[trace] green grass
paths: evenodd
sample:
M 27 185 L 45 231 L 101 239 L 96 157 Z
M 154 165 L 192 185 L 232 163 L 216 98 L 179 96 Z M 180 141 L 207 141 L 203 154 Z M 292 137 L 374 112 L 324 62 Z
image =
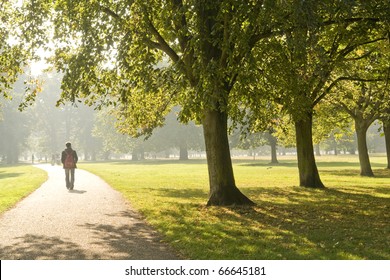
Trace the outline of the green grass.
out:
M 258 205 L 254 207 L 205 207 L 208 197 L 208 186 L 207 167 L 205 161 L 194 160 L 187 162 L 172 161 L 118 162 L 83 164 L 79 167 L 95 172 L 125 196 L 146 218 L 153 225 L 164 235 L 167 240 L 188 259 L 390 259 L 390 170 L 385 170 L 385 158 L 376 156 L 371 159 L 374 171 L 378 176 L 374 178 L 366 178 L 359 176 L 359 166 L 356 157 L 322 157 L 317 160 L 322 179 L 326 186 L 327 190 L 315 190 L 298 187 L 298 175 L 295 160 L 282 160 L 279 166 L 268 165 L 268 160 L 234 160 L 234 168 L 237 186 Z
M 34 167 L 27 165 L 3 166 L 0 165 L 0 214 L 7 210 L 11 208 L 18 202 L 25 197 L 35 190 L 47 179 L 47 175 L 44 171 Z

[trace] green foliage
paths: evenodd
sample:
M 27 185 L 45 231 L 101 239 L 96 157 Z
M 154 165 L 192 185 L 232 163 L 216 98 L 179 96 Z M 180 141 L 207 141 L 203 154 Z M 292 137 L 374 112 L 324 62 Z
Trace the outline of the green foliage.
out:
M 4 97 L 8 96 L 9 91 L 19 75 L 21 74 L 27 59 L 27 54 L 22 45 L 15 37 L 20 19 L 14 10 L 14 1 L 1 0 L 0 3 L 1 8 L 0 11 L 0 95 Z
M 375 120 L 386 114 L 390 105 L 389 84 L 389 71 L 390 67 L 389 60 L 389 47 L 387 43 L 378 44 L 374 49 L 361 48 L 355 51 L 354 55 L 346 65 L 345 69 L 341 72 L 344 78 L 335 86 L 334 91 L 338 93 L 327 97 L 327 101 L 331 103 L 336 109 L 342 110 L 351 116 L 355 120 L 359 119 L 367 121 L 369 125 Z
M 132 138 L 128 135 L 120 134 L 115 127 L 115 118 L 112 114 L 108 109 L 104 109 L 96 113 L 95 118 L 95 122 L 92 133 L 97 138 L 101 139 L 102 143 L 102 147 L 101 151 L 106 159 L 108 158 L 110 153 L 128 153 L 142 143 L 142 139 L 136 139 Z
M 285 110 L 296 119 L 300 119 L 327 95 L 333 84 L 339 77 L 331 74 L 341 68 L 351 59 L 351 53 L 363 45 L 367 47 L 375 47 L 374 40 L 385 40 L 383 26 L 377 22 L 383 22 L 387 18 L 379 18 L 358 21 L 355 17 L 365 15 L 365 17 L 375 16 L 372 11 L 363 9 L 361 4 L 357 2 L 340 3 L 334 6 L 317 1 L 306 1 L 302 6 L 295 4 L 291 7 L 293 13 L 286 22 L 285 32 L 282 36 L 270 38 L 267 44 L 259 45 L 259 51 L 263 53 L 259 67 L 262 71 L 258 74 L 266 77 L 265 82 L 272 85 L 275 101 L 283 105 Z
M 179 123 L 178 116 L 180 109 L 179 107 L 175 107 L 167 116 L 163 127 L 159 128 L 154 131 L 152 136 L 145 142 L 146 150 L 151 151 L 157 152 L 173 148 L 178 148 L 186 150 L 190 149 L 200 151 L 204 150 L 204 144 L 203 131 L 201 127 L 197 125 L 193 122 L 189 122 L 186 124 Z
M 314 111 L 313 130 L 313 143 L 317 144 L 330 138 L 335 133 L 339 135 L 335 138 L 341 138 L 344 136 L 342 135 L 349 136 L 352 134 L 351 127 L 351 118 L 347 113 L 336 106 L 332 106 L 329 102 L 325 102 L 323 101 L 317 105 Z
M 29 18 L 35 13 L 39 13 L 38 22 L 45 16 L 53 22 L 55 54 L 54 65 L 65 74 L 63 81 L 63 100 L 86 99 L 88 104 L 100 103 L 117 105 L 121 112 L 122 130 L 133 135 L 148 134 L 152 128 L 161 126 L 164 117 L 175 104 L 182 104 L 181 120 L 186 121 L 190 119 L 201 119 L 203 110 L 209 108 L 222 111 L 231 110 L 233 116 L 235 103 L 228 99 L 236 82 L 246 83 L 246 76 L 236 66 L 240 64 L 248 66 L 252 63 L 249 55 L 254 45 L 268 30 L 267 23 L 274 20 L 271 11 L 275 10 L 276 6 L 269 1 L 263 4 L 255 1 L 245 2 L 232 0 L 226 1 L 70 1 L 52 1 L 52 7 L 48 9 L 49 1 L 42 1 L 37 4 L 26 6 Z M 238 96 L 240 90 L 235 91 Z

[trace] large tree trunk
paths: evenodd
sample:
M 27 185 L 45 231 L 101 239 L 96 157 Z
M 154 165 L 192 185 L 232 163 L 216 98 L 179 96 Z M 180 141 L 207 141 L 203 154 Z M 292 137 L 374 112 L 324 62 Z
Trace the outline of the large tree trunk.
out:
M 390 169 L 390 120 L 388 121 L 384 121 L 383 123 L 385 139 L 385 143 L 387 156 L 387 169 Z
M 271 164 L 278 164 L 277 155 L 277 138 L 275 137 L 270 133 L 268 138 L 271 149 Z
M 190 159 L 188 157 L 188 149 L 187 144 L 185 140 L 182 140 L 180 144 L 180 155 L 179 160 L 186 160 Z
M 137 151 L 134 149 L 132 152 L 132 161 L 138 161 L 139 160 Z
M 314 188 L 325 188 L 320 178 L 318 170 L 316 164 L 314 155 L 314 151 L 312 137 L 312 114 L 310 113 L 303 119 L 295 122 L 297 152 L 300 186 Z
M 358 151 L 360 166 L 361 171 L 360 174 L 362 176 L 366 176 L 373 177 L 374 175 L 371 166 L 369 158 L 367 144 L 366 137 L 366 133 L 369 126 L 369 124 L 368 123 L 363 121 L 356 118 L 355 121 L 355 128 L 357 137 Z
M 207 204 L 208 206 L 215 205 L 219 206 L 238 205 L 253 205 L 254 203 L 243 194 L 240 191 L 236 186 L 233 171 L 228 140 L 227 129 L 227 114 L 225 113 L 211 110 L 206 110 L 203 120 L 203 125 L 207 159 L 209 176 L 210 192 L 209 200 Z

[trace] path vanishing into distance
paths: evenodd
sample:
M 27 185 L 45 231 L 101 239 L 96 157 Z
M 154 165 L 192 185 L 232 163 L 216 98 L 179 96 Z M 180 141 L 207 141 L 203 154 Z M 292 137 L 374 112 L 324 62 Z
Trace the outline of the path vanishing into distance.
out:
M 145 222 L 142 218 L 120 194 L 98 177 L 84 170 L 76 169 L 74 191 L 66 190 L 64 172 L 61 166 L 37 165 L 48 173 L 49 178 L 42 186 L 20 202 L 12 209 L 0 215 L 0 259 L 7 260 L 21 259 L 26 260 L 40 259 L 61 260 L 75 259 L 79 260 L 92 259 L 96 260 L 127 259 L 142 260 L 163 259 L 167 260 L 181 258 L 167 244 L 163 242 L 155 230 Z

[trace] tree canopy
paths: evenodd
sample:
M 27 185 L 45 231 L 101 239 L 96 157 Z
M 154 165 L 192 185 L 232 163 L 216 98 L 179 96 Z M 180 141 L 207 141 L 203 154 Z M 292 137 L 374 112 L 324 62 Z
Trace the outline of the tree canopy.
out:
M 278 1 L 202 0 L 156 0 L 104 1 L 93 0 L 71 1 L 36 0 L 23 2 L 22 6 L 11 6 L 17 10 L 19 26 L 16 33 L 28 52 L 34 54 L 39 48 L 51 48 L 55 55 L 51 60 L 55 68 L 63 73 L 62 86 L 62 97 L 59 103 L 82 101 L 94 106 L 113 105 L 118 109 L 122 131 L 132 135 L 150 134 L 153 129 L 163 124 L 165 116 L 176 104 L 182 107 L 179 117 L 182 121 L 196 120 L 203 125 L 210 183 L 209 205 L 253 204 L 236 186 L 231 162 L 228 138 L 228 118 L 235 123 L 257 122 L 256 126 L 272 127 L 274 116 L 272 108 L 282 109 L 282 113 L 290 116 L 295 126 L 300 185 L 308 187 L 323 187 L 314 159 L 312 126 L 315 109 L 340 81 L 349 79 L 342 70 L 351 63 L 372 55 L 377 44 L 389 41 L 390 4 L 387 0 L 367 1 L 362 0 L 348 1 L 282 0 Z M 248 113 L 257 115 L 248 119 Z

